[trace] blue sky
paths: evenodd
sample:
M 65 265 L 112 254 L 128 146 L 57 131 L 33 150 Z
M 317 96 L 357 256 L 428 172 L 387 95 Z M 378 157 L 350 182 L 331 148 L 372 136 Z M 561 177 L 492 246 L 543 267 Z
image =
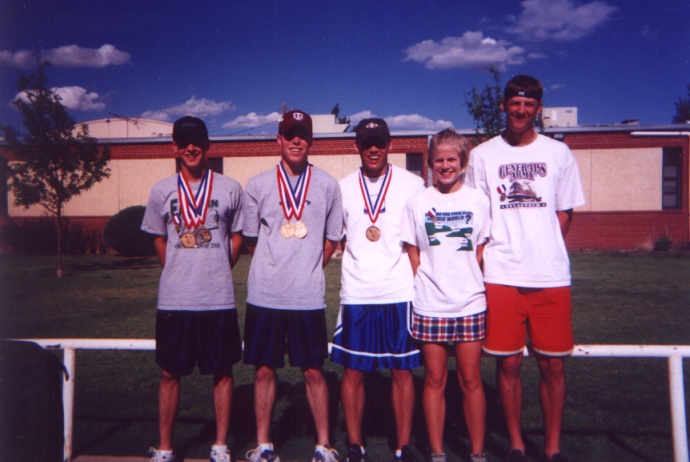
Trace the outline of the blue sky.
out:
M 282 105 L 316 114 L 328 114 L 337 102 L 343 115 L 355 121 L 368 116 L 385 117 L 393 130 L 472 128 L 473 122 L 467 111 L 464 95 L 473 87 L 482 88 L 492 80 L 487 66 L 499 67 L 504 84 L 513 75 L 525 73 L 538 77 L 546 87 L 544 106 L 577 106 L 580 125 L 617 123 L 627 119 L 637 119 L 643 124 L 670 124 L 678 97 L 686 97 L 690 76 L 690 3 L 686 0 L 523 0 L 486 0 L 471 2 L 454 0 L 304 1 L 271 0 L 200 2 L 173 0 L 106 1 L 0 0 L 0 121 L 19 127 L 21 120 L 10 102 L 17 96 L 16 82 L 19 74 L 31 72 L 37 57 L 53 62 L 47 77 L 77 122 L 116 116 L 156 118 L 171 121 L 188 113 L 205 119 L 213 135 L 275 133 Z

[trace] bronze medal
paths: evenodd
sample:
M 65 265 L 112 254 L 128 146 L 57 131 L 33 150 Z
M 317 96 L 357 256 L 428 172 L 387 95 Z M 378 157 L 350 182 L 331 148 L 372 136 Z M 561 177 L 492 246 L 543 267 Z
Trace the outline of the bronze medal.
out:
M 295 229 L 292 223 L 287 222 L 280 226 L 280 233 L 283 238 L 289 239 L 295 236 Z
M 195 236 L 197 244 L 198 245 L 206 243 L 211 241 L 211 234 L 210 230 L 203 226 L 200 226 L 195 232 Z
M 308 232 L 307 226 L 303 222 L 299 221 L 294 224 L 294 237 L 301 239 L 305 238 Z
M 380 239 L 381 233 L 380 229 L 373 225 L 369 227 L 368 227 L 366 231 L 366 236 L 369 241 L 374 242 L 378 241 Z

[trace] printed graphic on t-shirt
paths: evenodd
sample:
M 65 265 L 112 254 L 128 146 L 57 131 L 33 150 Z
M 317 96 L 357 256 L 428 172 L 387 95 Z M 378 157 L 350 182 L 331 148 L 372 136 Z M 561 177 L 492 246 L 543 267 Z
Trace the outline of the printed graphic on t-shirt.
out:
M 425 215 L 425 227 L 430 246 L 451 245 L 458 251 L 469 251 L 473 250 L 473 244 L 471 239 L 473 228 L 473 212 L 469 211 L 443 212 L 437 212 L 435 208 L 431 208 Z
M 509 180 L 508 188 L 504 183 L 497 187 L 497 192 L 499 196 L 500 202 L 507 202 L 500 205 L 500 209 L 521 208 L 546 207 L 546 203 L 542 201 L 542 196 L 538 194 L 534 187 L 536 177 L 547 177 L 547 164 L 535 162 L 533 163 L 521 163 L 507 164 L 499 166 L 499 178 Z

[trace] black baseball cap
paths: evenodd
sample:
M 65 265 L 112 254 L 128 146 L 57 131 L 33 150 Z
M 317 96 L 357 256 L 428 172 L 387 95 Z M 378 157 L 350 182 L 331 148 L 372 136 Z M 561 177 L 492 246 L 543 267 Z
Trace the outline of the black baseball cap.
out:
M 390 132 L 387 123 L 382 118 L 366 118 L 359 122 L 355 129 L 356 135 L 356 144 L 361 145 L 368 141 L 377 141 L 383 144 L 388 145 L 390 141 Z
M 210 147 L 210 142 L 206 125 L 201 119 L 190 116 L 186 116 L 174 121 L 172 138 L 176 145 L 181 148 L 186 148 L 190 143 L 205 150 Z

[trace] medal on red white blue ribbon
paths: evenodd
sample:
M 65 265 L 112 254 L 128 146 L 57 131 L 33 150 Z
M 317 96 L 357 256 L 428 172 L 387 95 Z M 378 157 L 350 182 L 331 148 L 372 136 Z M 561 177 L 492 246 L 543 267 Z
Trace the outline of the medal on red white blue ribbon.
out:
M 185 228 L 188 230 L 203 228 L 206 218 L 208 208 L 211 199 L 213 179 L 213 175 L 210 169 L 207 169 L 201 180 L 196 195 L 180 171 L 178 175 L 178 196 L 180 207 L 180 214 L 184 222 Z M 202 232 L 204 239 L 200 240 L 205 240 L 207 234 Z
M 281 236 L 285 238 L 290 238 L 294 237 L 302 239 L 307 236 L 307 225 L 300 221 L 307 201 L 307 196 L 313 167 L 309 165 L 302 171 L 293 188 L 288 175 L 282 163 L 279 163 L 277 167 L 277 181 L 280 200 L 284 215 L 287 222 L 281 225 L 280 232 Z M 296 219 L 296 223 L 291 223 L 292 216 Z
M 362 170 L 360 168 L 359 182 L 361 191 L 364 201 L 366 211 L 372 223 L 367 229 L 365 233 L 368 240 L 375 242 L 379 240 L 381 235 L 381 230 L 375 224 L 383 207 L 385 199 L 392 177 L 392 169 L 389 163 L 386 168 L 386 172 L 383 178 L 376 200 L 372 203 L 370 194 L 368 190 L 367 183 Z

